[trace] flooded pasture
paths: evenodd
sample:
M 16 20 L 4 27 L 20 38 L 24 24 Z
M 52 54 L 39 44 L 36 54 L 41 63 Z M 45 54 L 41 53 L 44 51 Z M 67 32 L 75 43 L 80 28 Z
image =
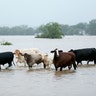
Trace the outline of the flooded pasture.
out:
M 43 68 L 42 64 L 36 66 L 35 64 L 32 69 L 33 70 L 29 70 L 28 67 L 19 66 L 19 67 L 14 66 L 11 68 L 7 69 L 7 70 L 2 67 L 2 69 L 0 72 L 0 86 L 1 84 L 0 91 L 0 96 L 46 96 L 44 95 L 49 96 L 81 96 L 85 95 L 86 96 L 95 96 L 96 94 L 96 65 L 93 64 L 93 62 L 90 62 L 88 66 L 85 61 L 84 63 L 83 61 L 83 65 L 81 65 L 79 64 L 77 69 L 75 72 L 73 68 L 70 70 L 67 69 L 69 68 L 64 68 L 62 72 L 58 71 L 55 71 L 55 69 L 53 65 L 52 64 L 51 68 L 43 69 Z M 51 50 L 53 50 L 56 48 L 61 49 L 65 51 L 69 51 L 71 49 L 89 48 L 93 47 L 96 48 L 96 43 L 95 45 L 96 37 L 94 36 L 67 36 L 62 39 L 35 39 L 34 37 L 30 36 L 0 36 L 0 41 L 4 40 L 7 41 L 11 42 L 13 45 L 9 46 L 1 46 L 0 44 L 0 52 L 9 51 L 13 51 L 16 49 L 36 48 L 37 48 L 43 52 L 49 54 Z

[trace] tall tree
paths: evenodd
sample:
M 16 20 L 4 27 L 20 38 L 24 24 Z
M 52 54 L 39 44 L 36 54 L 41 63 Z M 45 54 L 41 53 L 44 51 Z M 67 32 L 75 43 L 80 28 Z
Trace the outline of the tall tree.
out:
M 49 23 L 48 23 L 45 25 L 40 26 L 40 29 L 42 33 L 40 33 L 42 34 L 37 36 L 37 37 L 44 38 L 62 38 L 63 34 L 64 35 L 61 28 L 61 25 L 55 22 L 51 22 Z

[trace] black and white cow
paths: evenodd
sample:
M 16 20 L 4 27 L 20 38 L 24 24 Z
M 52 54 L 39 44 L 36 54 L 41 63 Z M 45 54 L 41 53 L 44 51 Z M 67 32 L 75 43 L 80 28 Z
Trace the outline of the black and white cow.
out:
M 88 61 L 87 64 L 91 61 L 94 61 L 94 64 L 96 64 L 96 49 L 94 48 L 83 48 L 85 49 L 80 49 L 74 50 L 72 49 L 68 52 L 73 52 L 76 56 L 77 66 L 80 62 L 82 65 L 82 61 Z
M 3 65 L 7 63 L 8 63 L 8 67 L 11 67 L 12 65 L 13 60 L 14 58 L 14 54 L 11 52 L 3 52 L 1 53 L 0 54 L 0 65 Z M 0 67 L 1 70 L 1 66 Z

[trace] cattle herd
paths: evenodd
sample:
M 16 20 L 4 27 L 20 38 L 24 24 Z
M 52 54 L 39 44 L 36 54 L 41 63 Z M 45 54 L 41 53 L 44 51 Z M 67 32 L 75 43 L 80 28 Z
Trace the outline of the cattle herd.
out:
M 53 64 L 55 68 L 56 72 L 57 71 L 59 67 L 60 69 L 61 72 L 62 70 L 62 68 L 68 67 L 69 71 L 72 67 L 72 65 L 75 71 L 77 67 L 80 62 L 82 65 L 82 61 L 87 61 L 87 64 L 91 61 L 95 62 L 93 63 L 96 64 L 96 49 L 94 48 L 88 48 L 78 49 L 74 50 L 72 49 L 67 52 L 63 52 L 63 50 L 58 50 L 57 48 L 54 50 L 50 51 L 50 54 L 54 54 L 51 56 L 49 54 L 45 54 L 41 52 L 36 48 L 31 48 L 33 49 L 28 49 L 18 50 L 18 49 L 13 52 L 4 52 L 0 53 L 0 68 L 1 70 L 1 65 L 6 65 L 4 64 L 8 63 L 8 67 L 7 68 L 11 67 L 13 64 L 17 66 L 20 66 L 17 64 L 22 63 L 23 63 L 26 68 L 28 65 L 29 70 L 30 69 L 32 68 L 34 64 L 38 64 L 42 63 L 44 68 L 49 67 L 47 68 L 51 68 L 51 64 Z M 14 64 L 14 57 L 16 61 Z

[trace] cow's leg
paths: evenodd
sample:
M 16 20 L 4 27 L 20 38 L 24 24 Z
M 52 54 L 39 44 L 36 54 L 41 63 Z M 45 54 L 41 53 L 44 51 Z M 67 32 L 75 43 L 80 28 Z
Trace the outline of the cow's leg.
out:
M 24 67 L 26 67 L 26 61 L 24 61 Z
M 72 67 L 72 63 L 71 61 L 68 67 L 69 71 Z
M 78 61 L 77 64 L 78 66 L 79 62 L 82 66 L 82 61 Z
M 60 71 L 62 71 L 62 67 L 60 67 Z
M 56 66 L 55 68 L 56 72 L 58 69 Z
M 0 71 L 1 69 L 1 64 L 0 66 Z
M 32 67 L 32 64 L 30 62 L 28 65 L 29 69 L 33 68 Z
M 71 64 L 70 66 L 68 66 L 69 71 L 72 67 Z
M 12 61 L 7 63 L 9 64 L 8 67 L 6 69 L 12 66 Z
M 96 60 L 94 60 L 94 64 L 96 64 Z
M 19 61 L 17 59 L 16 64 L 17 68 L 18 67 L 18 63 Z
M 88 59 L 87 64 L 88 65 L 90 61 Z
M 31 69 L 33 67 L 29 65 L 29 69 Z
M 57 72 L 58 68 L 54 63 L 55 69 Z
M 14 66 L 16 65 L 13 60 L 12 62 Z
M 79 63 L 80 62 L 77 62 L 77 66 Z
M 79 61 L 78 64 L 80 63 L 82 66 L 82 61 Z
M 46 64 L 43 63 L 44 69 L 46 68 Z
M 73 64 L 74 70 L 76 70 L 77 66 L 75 62 Z

